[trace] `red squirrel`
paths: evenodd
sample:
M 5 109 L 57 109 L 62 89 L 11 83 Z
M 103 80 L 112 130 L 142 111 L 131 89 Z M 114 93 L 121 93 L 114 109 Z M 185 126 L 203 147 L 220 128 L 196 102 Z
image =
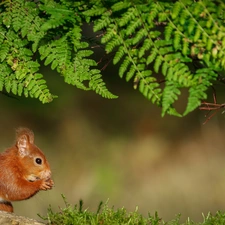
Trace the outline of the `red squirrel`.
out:
M 34 135 L 32 131 L 27 128 L 20 128 L 16 130 L 16 141 L 15 145 L 7 149 L 2 153 L 0 155 L 0 210 L 9 212 L 13 212 L 13 207 L 10 201 L 16 201 L 23 200 L 27 199 L 31 197 L 41 190 L 48 190 L 52 188 L 54 183 L 51 177 L 51 172 L 49 164 L 45 156 L 41 150 L 34 144 Z

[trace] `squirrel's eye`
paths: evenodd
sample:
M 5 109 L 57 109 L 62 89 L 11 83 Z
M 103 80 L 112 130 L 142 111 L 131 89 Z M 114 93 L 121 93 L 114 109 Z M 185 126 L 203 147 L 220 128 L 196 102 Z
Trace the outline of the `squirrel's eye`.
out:
M 41 165 L 42 163 L 42 159 L 40 158 L 36 158 L 35 160 L 37 164 Z

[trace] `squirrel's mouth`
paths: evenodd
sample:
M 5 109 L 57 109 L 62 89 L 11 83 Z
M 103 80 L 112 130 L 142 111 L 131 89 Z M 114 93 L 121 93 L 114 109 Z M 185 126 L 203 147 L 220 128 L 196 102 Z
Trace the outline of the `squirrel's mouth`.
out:
M 35 175 L 32 174 L 28 176 L 27 179 L 29 182 L 33 182 L 37 180 L 41 180 L 39 179 L 41 178 Z

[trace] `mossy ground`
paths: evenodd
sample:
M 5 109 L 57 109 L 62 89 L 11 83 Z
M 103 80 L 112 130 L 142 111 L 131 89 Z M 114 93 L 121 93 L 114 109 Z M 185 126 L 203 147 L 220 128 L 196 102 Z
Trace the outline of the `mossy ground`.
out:
M 162 217 L 161 219 L 156 211 L 155 215 L 149 215 L 146 217 L 142 216 L 138 211 L 138 207 L 134 212 L 127 212 L 125 208 L 114 209 L 114 207 L 110 208 L 107 203 L 100 203 L 97 212 L 91 212 L 86 209 L 83 209 L 83 202 L 80 200 L 79 205 L 71 206 L 63 196 L 65 204 L 65 208 L 61 208 L 59 212 L 53 212 L 51 206 L 49 207 L 47 217 L 39 216 L 43 219 L 49 224 L 60 225 L 161 225 L 165 224 L 170 225 L 220 225 L 225 224 L 225 213 L 218 211 L 214 216 L 210 213 L 206 216 L 203 215 L 203 222 L 194 222 L 189 218 L 184 222 L 180 222 L 180 213 L 173 220 L 169 221 L 164 221 Z

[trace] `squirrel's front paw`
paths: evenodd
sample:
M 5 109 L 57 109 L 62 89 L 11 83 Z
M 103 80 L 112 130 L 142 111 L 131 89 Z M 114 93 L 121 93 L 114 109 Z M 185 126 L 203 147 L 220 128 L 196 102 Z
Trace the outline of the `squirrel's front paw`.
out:
M 40 190 L 47 190 L 52 189 L 52 188 L 54 184 L 54 183 L 52 179 L 47 179 L 49 180 L 43 180 L 43 181 L 40 187 Z

